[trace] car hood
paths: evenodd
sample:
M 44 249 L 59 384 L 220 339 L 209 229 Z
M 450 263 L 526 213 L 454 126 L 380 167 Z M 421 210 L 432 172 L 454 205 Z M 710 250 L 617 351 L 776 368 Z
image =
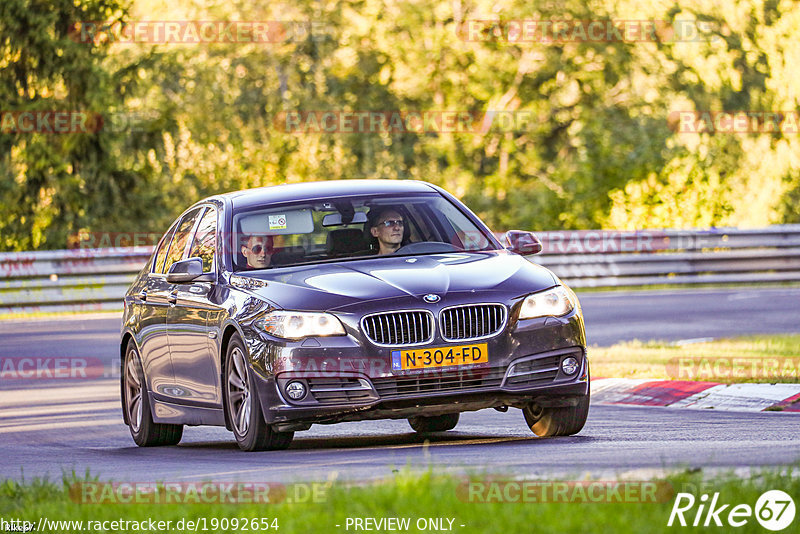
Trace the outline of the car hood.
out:
M 424 295 L 430 293 L 442 296 L 448 293 L 471 291 L 496 291 L 516 295 L 520 295 L 551 287 L 558 281 L 550 271 L 515 254 L 500 251 L 488 253 L 452 253 L 417 256 L 386 257 L 338 262 L 236 274 L 266 281 L 267 285 L 253 291 L 280 308 L 305 311 L 332 310 L 372 300 Z

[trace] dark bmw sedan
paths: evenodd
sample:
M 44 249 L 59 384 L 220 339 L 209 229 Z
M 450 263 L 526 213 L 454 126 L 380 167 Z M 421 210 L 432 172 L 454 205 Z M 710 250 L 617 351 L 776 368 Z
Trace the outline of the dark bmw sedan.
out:
M 218 195 L 195 203 L 172 224 L 125 296 L 121 344 L 123 417 L 139 446 L 168 445 L 180 442 L 184 425 L 225 425 L 244 451 L 287 448 L 295 432 L 309 429 L 311 425 L 374 419 L 407 419 L 415 432 L 441 432 L 455 428 L 461 412 L 492 408 L 504 412 L 510 407 L 521 409 L 528 427 L 538 436 L 570 435 L 581 431 L 589 409 L 589 370 L 583 320 L 577 296 L 552 273 L 522 257 L 541 251 L 541 243 L 530 232 L 508 231 L 503 246 L 469 209 L 447 192 L 428 183 L 411 181 L 355 180 L 277 186 Z

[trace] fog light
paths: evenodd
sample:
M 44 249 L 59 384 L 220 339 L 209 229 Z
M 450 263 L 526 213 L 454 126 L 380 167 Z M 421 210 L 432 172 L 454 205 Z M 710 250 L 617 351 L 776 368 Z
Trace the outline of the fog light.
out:
M 578 371 L 579 364 L 577 359 L 573 357 L 567 357 L 562 361 L 561 365 L 562 371 L 567 375 L 571 375 Z
M 297 381 L 293 381 L 288 383 L 286 387 L 286 393 L 289 398 L 293 400 L 301 400 L 306 394 L 306 389 L 305 385 L 301 382 Z

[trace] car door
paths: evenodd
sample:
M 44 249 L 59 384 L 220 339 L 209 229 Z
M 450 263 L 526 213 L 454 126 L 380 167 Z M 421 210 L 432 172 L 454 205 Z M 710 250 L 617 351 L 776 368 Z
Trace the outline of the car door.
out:
M 167 327 L 171 359 L 175 375 L 176 386 L 181 390 L 183 401 L 221 406 L 220 361 L 214 349 L 216 345 L 210 336 L 216 336 L 216 329 L 210 324 L 209 315 L 214 315 L 218 307 L 208 299 L 214 283 L 209 280 L 175 284 L 172 293 L 173 303 L 168 310 Z M 216 260 L 218 213 L 214 206 L 205 206 L 194 231 L 184 258 L 199 257 L 203 260 L 204 275 L 215 275 L 217 264 Z
M 147 295 L 147 302 L 152 305 L 154 310 L 158 310 L 159 318 L 163 313 L 163 330 L 159 332 L 154 344 L 158 346 L 160 360 L 165 359 L 162 355 L 162 350 L 169 364 L 170 373 L 162 372 L 153 373 L 151 380 L 158 380 L 151 386 L 154 392 L 160 395 L 177 399 L 184 397 L 182 390 L 177 386 L 169 345 L 168 325 L 169 321 L 169 312 L 174 305 L 175 297 L 175 284 L 166 281 L 166 274 L 170 266 L 184 257 L 188 243 L 201 212 L 200 208 L 195 208 L 184 214 L 177 225 L 164 255 L 163 263 L 156 265 L 156 272 L 151 274 Z M 159 371 L 163 371 L 166 365 L 159 365 Z
M 171 362 L 166 332 L 167 311 L 169 306 L 168 297 L 171 285 L 167 283 L 162 272 L 165 259 L 173 237 L 180 222 L 178 218 L 159 243 L 153 262 L 141 288 L 133 296 L 139 315 L 138 321 L 139 327 L 138 340 L 144 371 L 152 391 L 161 392 L 174 384 L 174 374 Z

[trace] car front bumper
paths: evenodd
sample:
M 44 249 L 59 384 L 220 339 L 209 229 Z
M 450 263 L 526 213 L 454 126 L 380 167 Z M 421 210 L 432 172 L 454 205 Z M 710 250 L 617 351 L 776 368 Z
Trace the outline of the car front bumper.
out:
M 279 342 L 265 337 L 251 344 L 251 353 L 258 355 L 251 359 L 258 395 L 266 421 L 286 430 L 301 429 L 312 423 L 330 423 L 376 419 L 398 419 L 421 415 L 430 416 L 489 408 L 515 407 L 521 408 L 534 402 L 544 406 L 573 405 L 589 393 L 589 368 L 582 317 L 579 311 L 562 318 L 544 318 L 517 322 L 494 339 L 480 341 L 488 344 L 490 363 L 474 366 L 452 367 L 411 371 L 391 371 L 391 348 L 374 347 L 350 336 L 298 342 Z M 301 381 L 306 388 L 306 395 L 300 400 L 289 400 L 285 386 L 292 381 Z M 568 376 L 561 369 L 561 362 L 570 355 L 580 362 L 578 371 Z M 439 340 L 438 346 L 447 346 L 445 342 Z

